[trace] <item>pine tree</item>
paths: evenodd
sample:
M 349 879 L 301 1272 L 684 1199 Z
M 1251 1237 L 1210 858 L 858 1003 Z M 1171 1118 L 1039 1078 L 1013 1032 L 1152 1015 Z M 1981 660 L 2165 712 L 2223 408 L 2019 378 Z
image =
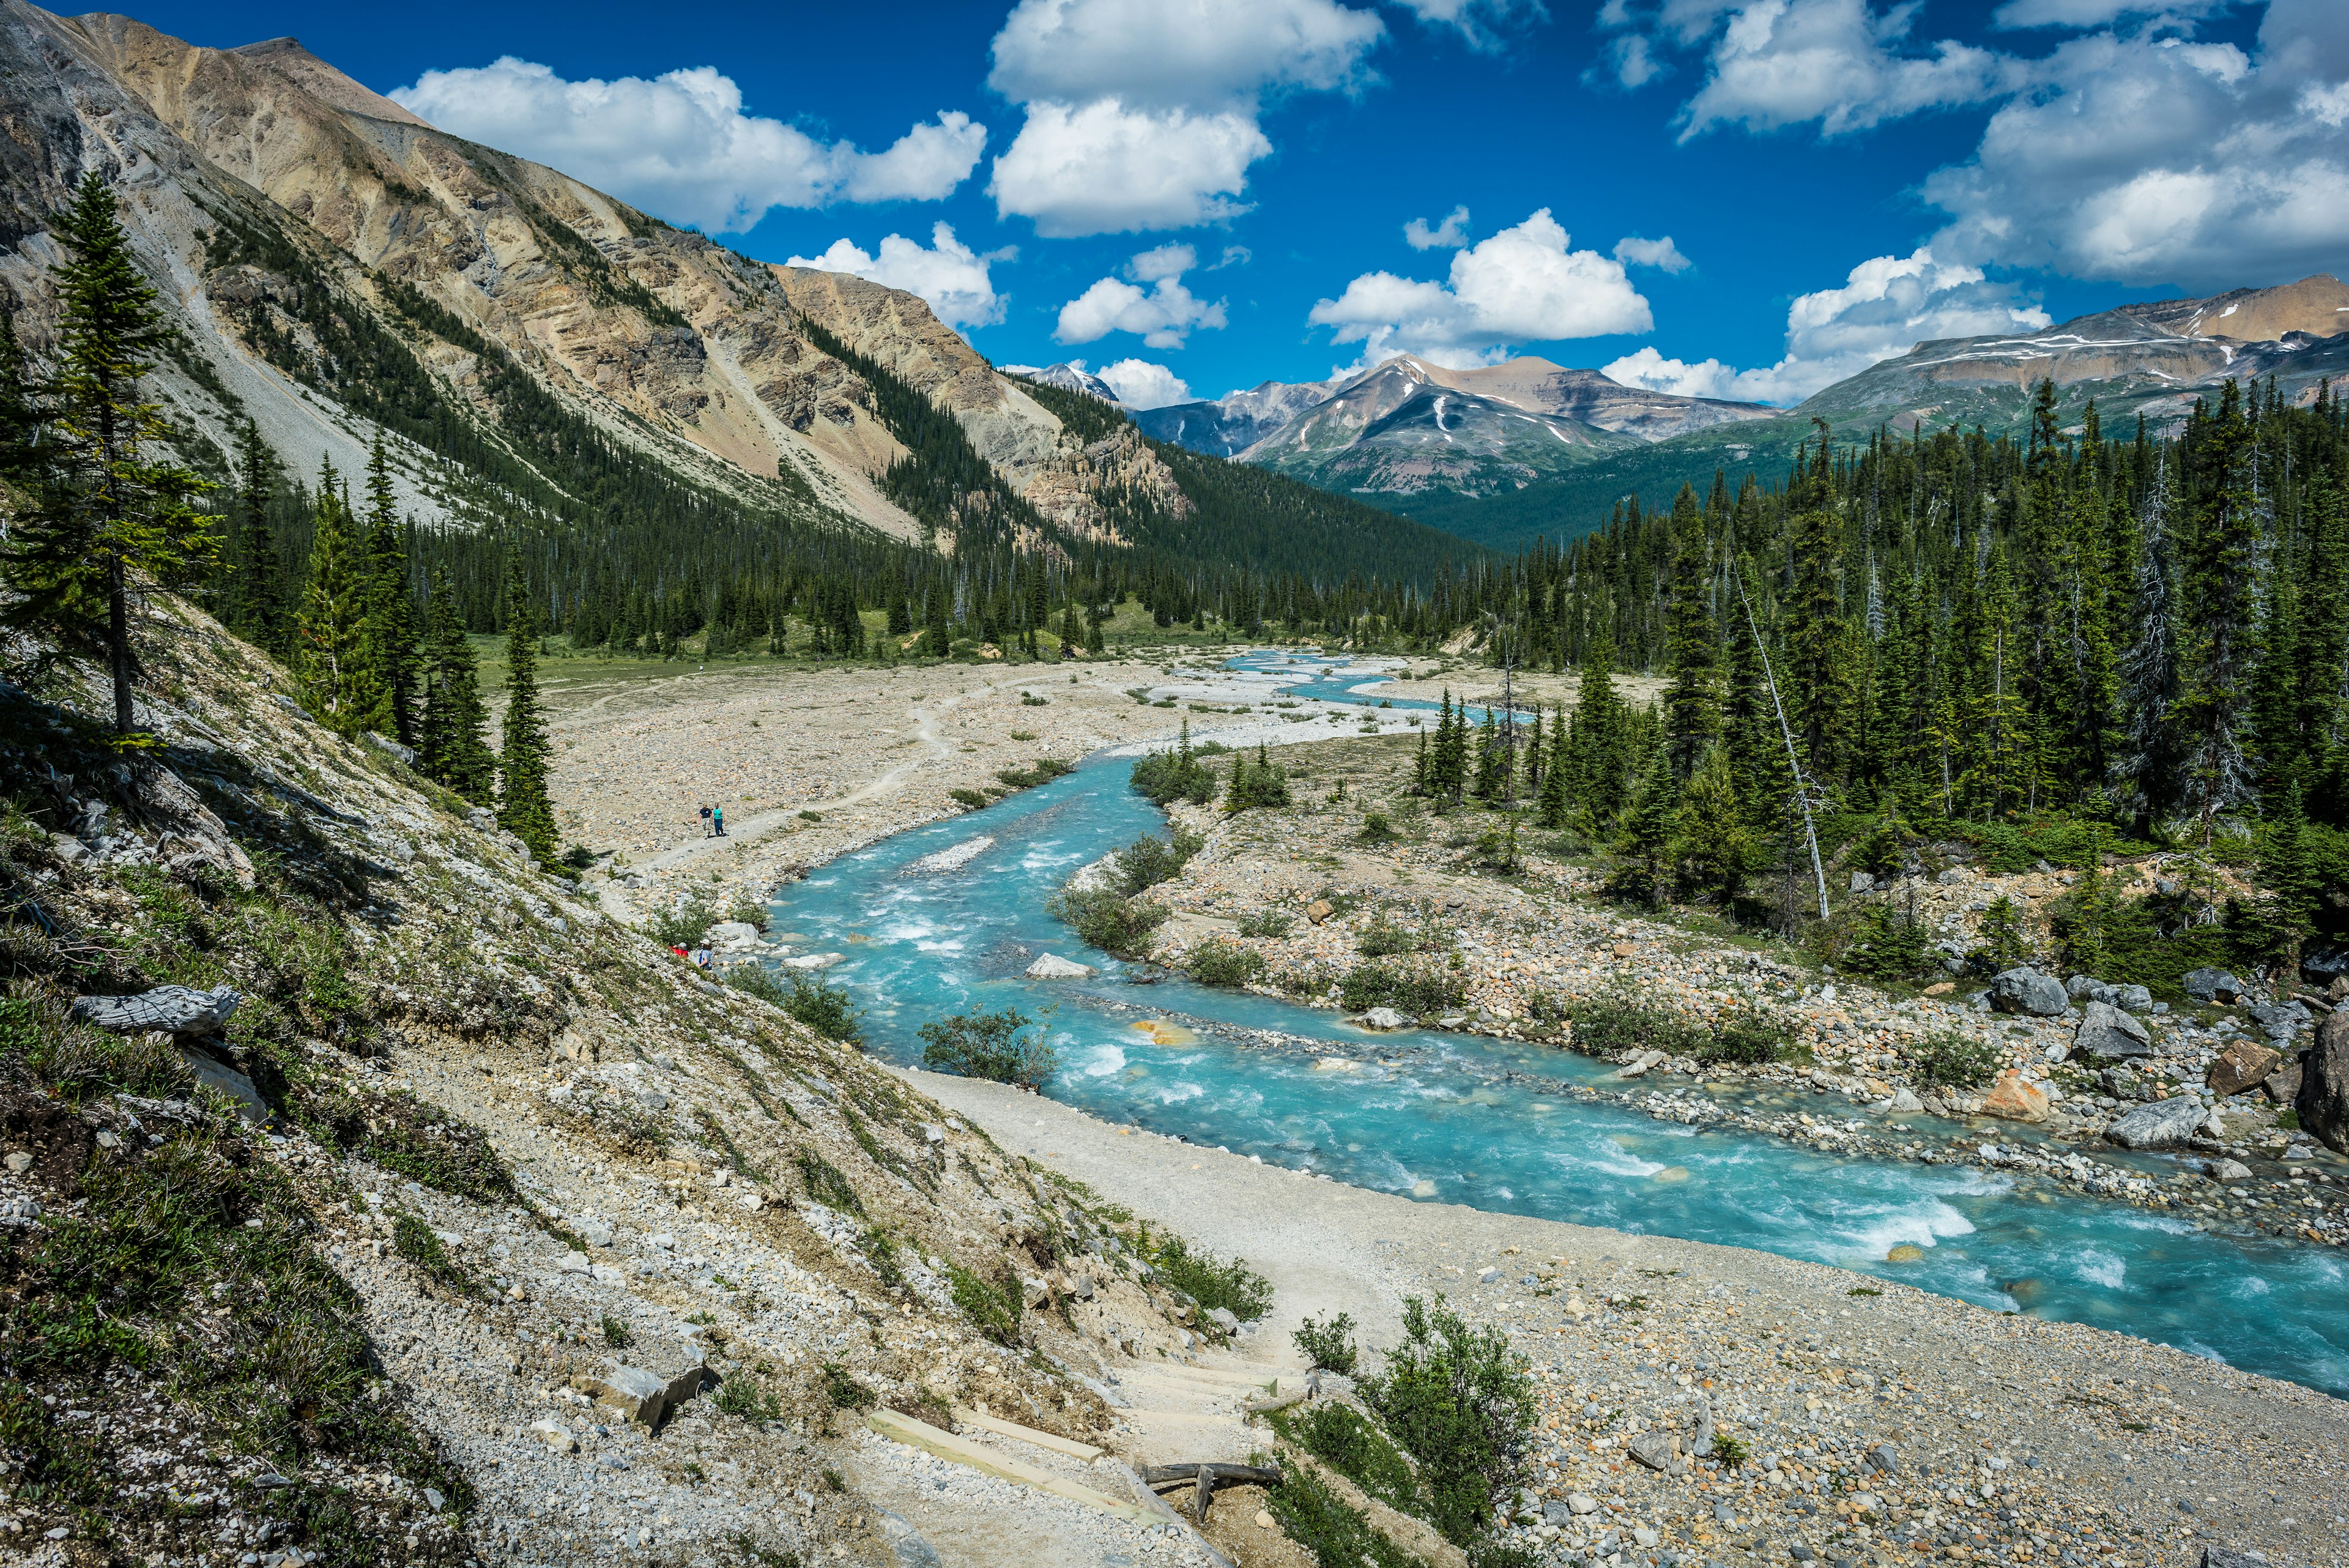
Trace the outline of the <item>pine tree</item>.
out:
M 233 572 L 228 600 L 228 620 L 231 629 L 274 657 L 285 658 L 288 645 L 282 568 L 269 514 L 279 465 L 254 422 L 248 418 L 240 435 L 237 465 L 238 486 L 233 513 L 235 540 Z
M 1581 803 L 1601 825 L 1610 822 L 1624 804 L 1632 758 L 1626 732 L 1627 711 L 1612 682 L 1616 648 L 1611 635 L 1602 632 L 1592 642 L 1580 669 L 1574 722 L 1583 766 Z
M 2237 383 L 2230 379 L 2223 389 L 2220 410 L 2201 439 L 2202 483 L 2181 566 L 2184 639 L 2180 659 L 2179 693 L 2173 710 L 2183 745 L 2188 799 L 2207 852 L 2220 816 L 2247 804 L 2254 790 L 2247 744 L 2251 716 L 2250 680 L 2256 658 L 2257 556 L 2263 530 L 2262 505 L 2256 482 L 2256 448 Z
M 547 760 L 550 751 L 540 707 L 535 672 L 537 628 L 535 614 L 519 552 L 510 555 L 503 611 L 507 627 L 508 694 L 499 764 L 498 824 L 519 837 L 537 859 L 551 864 L 559 850 L 558 835 L 547 786 Z
M 133 688 L 140 670 L 130 627 L 132 601 L 148 590 L 194 582 L 214 565 L 219 551 L 210 515 L 196 505 L 207 485 L 189 470 L 148 453 L 168 435 L 159 406 L 142 400 L 143 379 L 168 335 L 151 287 L 139 270 L 105 179 L 94 171 L 85 175 L 67 208 L 52 220 L 52 233 L 68 256 L 55 270 L 61 315 L 51 418 L 34 506 L 0 544 L 0 572 L 16 593 L 5 610 L 6 623 L 54 642 L 62 654 L 101 660 L 109 670 L 115 730 L 127 734 L 134 725 Z
M 1624 812 L 1618 848 L 1636 862 L 1640 894 L 1652 904 L 1661 905 L 1668 893 L 1680 793 L 1664 747 L 1651 747 L 1643 774 Z
M 367 657 L 373 667 L 371 685 L 381 694 L 377 711 L 368 717 L 367 727 L 413 746 L 416 734 L 415 711 L 419 633 L 415 607 L 407 584 L 407 560 L 401 545 L 396 503 L 382 437 L 378 433 L 371 448 L 365 487 L 368 497 L 366 540 L 368 571 Z
M 431 580 L 422 713 L 418 729 L 419 770 L 474 805 L 488 807 L 495 803 L 495 759 L 486 741 L 487 719 L 479 687 L 475 663 L 445 570 L 436 570 Z
M 932 658 L 946 658 L 951 650 L 951 638 L 948 622 L 947 597 L 942 585 L 933 584 L 928 596 L 926 623 L 924 652 Z
M 2311 933 L 2319 888 L 2304 815 L 2302 788 L 2295 775 L 2276 791 L 2281 800 L 2262 831 L 2259 871 L 2271 908 L 2271 941 L 2281 973 L 2296 974 L 2302 945 Z
M 1717 743 L 1707 751 L 1682 791 L 1676 813 L 1671 857 L 1687 867 L 1693 882 L 1719 896 L 1725 904 L 1736 896 L 1748 871 L 1754 843 L 1736 794 L 1734 775 L 1726 747 Z
M 2166 453 L 2158 459 L 2154 478 L 2137 517 L 2138 554 L 2134 563 L 2129 615 L 2136 632 L 2119 664 L 2120 704 L 2125 716 L 2123 749 L 2116 769 L 2131 784 L 2141 816 L 2147 821 L 2174 808 L 2182 797 L 2176 720 L 2178 691 L 2178 632 L 2172 548 L 2173 504 Z
M 1675 778 L 1688 780 L 1721 730 L 1721 717 L 1717 684 L 1718 640 L 1708 597 L 1702 527 L 1692 518 L 1676 540 L 1668 609 L 1668 649 L 1671 685 L 1665 700 L 1667 744 Z
M 295 674 L 312 713 L 326 727 L 355 740 L 382 717 L 386 701 L 371 651 L 370 617 L 374 579 L 370 563 L 331 464 L 325 464 L 314 503 L 312 546 L 295 638 Z

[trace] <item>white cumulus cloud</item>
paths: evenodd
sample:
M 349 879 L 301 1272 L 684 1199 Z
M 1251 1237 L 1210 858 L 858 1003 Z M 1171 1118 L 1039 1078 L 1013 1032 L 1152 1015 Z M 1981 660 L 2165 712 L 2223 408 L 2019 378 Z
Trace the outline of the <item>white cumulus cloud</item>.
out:
M 1613 253 L 1616 259 L 1627 266 L 1650 266 L 1675 275 L 1693 265 L 1685 255 L 1679 252 L 1671 237 L 1667 235 L 1653 241 L 1635 236 L 1627 236 L 1618 242 Z
M 2349 29 L 2339 0 L 2271 0 L 2251 53 L 2230 44 L 2197 42 L 2171 29 L 2096 33 L 2065 41 L 2038 67 L 2040 85 L 1993 113 L 1971 159 L 1928 176 L 1922 192 L 1951 219 L 1932 242 L 1937 251 L 1971 261 L 2047 269 L 2083 277 L 2202 290 L 2285 282 L 2319 270 L 2337 270 L 2349 252 Z
M 993 40 L 990 86 L 1023 107 L 1026 120 L 1011 144 L 995 161 L 990 189 L 1000 216 L 1026 216 L 1048 238 L 1171 229 L 1223 222 L 1249 210 L 1243 198 L 1249 167 L 1273 151 L 1258 121 L 1265 101 L 1300 91 L 1356 91 L 1375 78 L 1367 60 L 1387 34 L 1378 15 L 1328 0 L 1019 0 Z
M 1731 16 L 1713 48 L 1708 78 L 1681 111 L 1682 139 L 1687 140 L 1718 125 L 1737 124 L 1760 131 L 1816 120 L 1826 135 L 1858 130 L 1923 110 L 1988 101 L 2001 94 L 2013 79 L 2008 60 L 1992 51 L 1944 40 L 1918 50 L 1906 47 L 1916 7 L 1901 4 L 1879 12 L 1870 0 L 1754 0 Z
M 1366 363 L 1396 352 L 1413 352 L 1444 364 L 1487 361 L 1510 344 L 1647 331 L 1653 326 L 1648 303 L 1629 282 L 1621 263 L 1593 251 L 1572 251 L 1568 234 L 1543 208 L 1521 223 L 1454 254 L 1446 283 L 1412 279 L 1380 271 L 1356 276 L 1338 298 L 1319 301 L 1308 316 L 1311 324 L 1334 327 L 1334 343 L 1362 342 Z
M 1393 0 L 1430 26 L 1447 26 L 1456 30 L 1472 48 L 1489 51 L 1501 47 L 1509 26 L 1522 19 L 1529 23 L 1547 19 L 1548 14 L 1541 0 Z
M 564 80 L 544 66 L 506 56 L 487 67 L 429 71 L 388 96 L 444 130 L 548 164 L 654 213 L 719 233 L 745 232 L 773 207 L 816 208 L 843 200 L 861 202 L 943 199 L 971 173 L 984 150 L 988 131 L 960 111 L 943 111 L 934 123 L 918 124 L 884 151 L 866 152 L 845 141 L 824 142 L 779 119 L 747 114 L 739 85 L 711 67 L 679 69 L 655 78 Z
M 868 253 L 843 236 L 815 257 L 792 256 L 786 265 L 849 274 L 920 296 L 944 323 L 961 330 L 1002 321 L 1005 303 L 993 286 L 989 274 L 990 264 L 1014 256 L 1010 249 L 978 254 L 957 240 L 951 226 L 942 222 L 935 223 L 930 248 L 897 234 L 889 234 L 880 242 L 877 254 Z
M 2035 330 L 2050 323 L 2045 312 L 2017 301 L 2012 286 L 1990 281 L 1977 268 L 1938 262 L 1928 247 L 1906 256 L 1875 257 L 1852 269 L 1842 286 L 1799 296 L 1789 308 L 1784 357 L 1773 366 L 1740 370 L 1714 358 L 1695 361 L 1670 358 L 1647 346 L 1604 367 L 1601 373 L 1623 384 L 1689 396 L 1790 404 L 1886 358 L 1904 354 L 1920 341 Z
M 1166 367 L 1135 358 L 1127 358 L 1102 368 L 1096 374 L 1113 389 L 1122 404 L 1137 409 L 1155 408 L 1191 400 L 1193 395 L 1187 383 Z
M 1034 104 L 1012 145 L 995 161 L 989 191 L 1001 216 L 1029 216 L 1041 235 L 1056 237 L 1185 227 L 1226 220 L 1249 209 L 1237 198 L 1246 188 L 1247 168 L 1273 150 L 1251 114 L 1233 110 L 1196 116 L 1184 109 L 1133 110 L 1113 99 L 1074 109 L 1057 103 Z
M 1019 0 L 993 41 L 989 85 L 1013 101 L 1077 103 L 1110 97 L 1141 109 L 1253 106 L 1263 95 L 1286 90 L 1351 89 L 1368 80 L 1367 57 L 1386 35 L 1378 16 L 1325 0 Z
M 1940 108 L 1996 105 L 1971 157 L 1929 174 L 1920 191 L 1950 221 L 1929 243 L 1944 262 L 2047 270 L 2073 276 L 2201 291 L 2286 281 L 2339 265 L 2349 246 L 2349 36 L 2342 0 L 2246 0 L 2261 16 L 2252 47 L 2198 37 L 2199 19 L 2236 8 L 2235 0 L 2007 0 L 1993 14 L 1999 26 L 2065 32 L 2038 58 L 1911 36 L 1920 8 L 1904 0 L 1604 0 L 1598 21 L 1609 40 L 1595 71 L 1632 88 L 1661 74 L 1673 53 L 1702 55 L 1705 79 L 1679 109 L 1682 139 L 1732 126 L 1759 132 L 1813 123 L 1830 137 Z
M 1077 298 L 1066 302 L 1060 313 L 1054 337 L 1062 343 L 1087 343 L 1119 331 L 1142 336 L 1146 346 L 1163 350 L 1182 348 L 1191 330 L 1220 328 L 1226 325 L 1224 302 L 1205 302 L 1194 296 L 1182 281 L 1182 275 L 1196 265 L 1195 252 L 1186 244 L 1169 244 L 1133 256 L 1127 269 L 1134 283 L 1110 276 L 1099 279 Z
M 1469 208 L 1463 204 L 1457 206 L 1432 229 L 1424 220 L 1414 217 L 1404 224 L 1405 242 L 1414 250 L 1444 249 L 1460 249 L 1468 244 Z

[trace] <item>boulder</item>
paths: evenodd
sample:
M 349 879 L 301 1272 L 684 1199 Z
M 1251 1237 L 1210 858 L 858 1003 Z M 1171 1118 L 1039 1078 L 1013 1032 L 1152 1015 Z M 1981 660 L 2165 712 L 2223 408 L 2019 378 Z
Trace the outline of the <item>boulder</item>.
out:
M 2261 1092 L 2273 1104 L 2291 1105 L 2296 1097 L 2304 1074 L 2299 1061 L 2286 1062 L 2260 1084 Z
M 758 928 L 749 922 L 729 920 L 714 924 L 708 929 L 706 940 L 710 946 L 727 946 L 754 943 L 759 940 L 760 933 Z
M 910 1522 L 895 1513 L 884 1511 L 876 1516 L 881 1532 L 890 1550 L 892 1568 L 940 1568 L 942 1558 Z
M 648 1427 L 658 1427 L 668 1412 L 700 1391 L 709 1374 L 700 1355 L 685 1350 L 675 1370 L 667 1373 L 613 1361 L 602 1374 L 576 1376 L 573 1380 L 574 1388 Z
M 2076 1002 L 2111 1002 L 2113 988 L 2102 981 L 2084 974 L 2074 974 L 2065 982 L 2066 994 Z
M 570 1430 L 551 1419 L 542 1418 L 533 1423 L 529 1429 L 532 1436 L 560 1453 L 573 1453 L 577 1451 L 579 1445 L 577 1439 Z
M 2151 1055 L 2150 1033 L 2145 1023 L 2106 1001 L 2088 1001 L 2074 1042 L 2075 1049 L 2103 1060 L 2116 1060 Z
M 2001 1075 L 1983 1100 L 1981 1114 L 2026 1123 L 2044 1122 L 2051 1113 L 2052 1101 L 2044 1086 L 2023 1076 L 2017 1069 L 2008 1069 Z
M 1048 952 L 1039 955 L 1023 972 L 1026 978 L 1046 980 L 1089 978 L 1096 972 L 1093 967 Z
M 2153 1000 L 2147 988 L 2137 984 L 2125 984 L 2107 988 L 2110 993 L 2107 999 L 2114 1006 L 2135 1015 L 2148 1012 L 2153 1006 Z
M 2243 982 L 2230 971 L 2213 967 L 2203 967 L 2189 971 L 2182 978 L 2181 986 L 2189 995 L 2199 1001 L 2231 1003 L 2241 998 L 2245 989 Z
M 1306 911 L 1308 920 L 1312 924 L 1318 926 L 1325 922 L 1333 912 L 1333 907 L 1328 900 L 1317 899 L 1309 906 Z
M 1671 1474 L 1679 1474 L 1687 1468 L 1687 1461 L 1680 1456 L 1676 1438 L 1670 1432 L 1653 1430 L 1632 1437 L 1626 1447 L 1632 1458 L 1648 1468 Z
M 2253 1549 L 2233 1549 L 2206 1544 L 2199 1568 L 2269 1568 L 2269 1559 L 2264 1553 Z
M 2214 1180 L 2221 1182 L 2239 1182 L 2247 1180 L 2253 1175 L 2249 1167 L 2237 1160 L 2227 1158 L 2204 1163 L 2204 1173 Z
M 133 995 L 78 997 L 69 1010 L 74 1019 L 113 1033 L 129 1034 L 158 1031 L 183 1036 L 202 1036 L 218 1033 L 234 1012 L 240 999 L 236 992 L 224 986 L 206 992 L 178 985 L 168 985 Z
M 1848 891 L 1853 895 L 1862 895 L 1873 892 L 1876 886 L 1876 877 L 1866 870 L 1854 870 L 1849 874 Z
M 2131 1149 L 2152 1149 L 2175 1146 L 2198 1136 L 2208 1113 L 2198 1099 L 2191 1096 L 2178 1096 L 2135 1108 L 2111 1124 L 2106 1135 L 2111 1141 Z
M 2292 1104 L 2301 1129 L 2339 1153 L 2349 1154 L 2349 1012 L 2337 1012 L 2329 1016 L 2316 1033 L 2315 1043 L 2302 1060 L 2302 1081 Z
M 2044 1017 L 2060 1016 L 2069 1009 L 2069 999 L 2062 983 L 2045 974 L 2024 966 L 1999 973 L 1992 981 L 1990 994 L 1992 1007 L 1997 1012 Z
M 2222 1097 L 2234 1096 L 2254 1087 L 2272 1074 L 2283 1060 L 2280 1052 L 2245 1038 L 2233 1043 L 2224 1049 L 2208 1069 L 2206 1081 L 2213 1092 Z
M 2321 988 L 2328 986 L 2335 980 L 2349 975 L 2349 945 L 2316 944 L 2303 950 L 2300 962 L 2301 973 L 2310 984 Z
M 1360 1019 L 1361 1026 L 1371 1030 L 1384 1032 L 1402 1029 L 1409 1026 L 1410 1020 L 1392 1007 L 1380 1006 L 1371 1009 Z
M 1633 1054 L 1619 1070 L 1615 1076 L 1623 1079 L 1638 1078 L 1670 1059 L 1668 1054 L 1660 1050 L 1643 1050 Z
M 2299 1032 L 2312 1022 L 2313 1016 L 2304 1005 L 2296 1001 L 2277 1004 L 2251 1004 L 2244 1010 L 2259 1025 L 2269 1040 L 2279 1046 L 2287 1045 Z

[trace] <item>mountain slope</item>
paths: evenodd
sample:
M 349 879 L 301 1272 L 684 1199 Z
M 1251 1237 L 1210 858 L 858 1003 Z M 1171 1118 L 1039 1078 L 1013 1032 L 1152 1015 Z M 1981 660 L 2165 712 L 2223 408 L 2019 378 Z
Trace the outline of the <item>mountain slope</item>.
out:
M 2349 381 L 2349 288 L 2327 275 L 2278 288 L 2236 290 L 2212 297 L 2133 305 L 2079 317 L 2036 332 L 1927 342 L 1821 390 L 1790 411 L 1689 431 L 1651 445 L 1609 452 L 1564 472 L 1489 498 L 1415 497 L 1412 514 L 1479 544 L 1506 550 L 1544 535 L 1555 543 L 1600 526 L 1615 502 L 1636 493 L 1651 505 L 1667 505 L 1684 483 L 1704 492 L 1718 471 L 1735 487 L 1749 472 L 1766 483 L 1780 483 L 1816 417 L 1826 420 L 1839 440 L 1864 441 L 1881 425 L 1904 432 L 1978 424 L 1995 433 L 2023 425 L 2040 380 L 2055 381 L 2059 422 L 2075 431 L 2093 399 L 2107 431 L 2142 415 L 2158 432 L 2174 431 L 2199 399 L 2213 398 L 2226 379 L 2273 380 L 2285 400 L 2307 403 L 2322 380 Z

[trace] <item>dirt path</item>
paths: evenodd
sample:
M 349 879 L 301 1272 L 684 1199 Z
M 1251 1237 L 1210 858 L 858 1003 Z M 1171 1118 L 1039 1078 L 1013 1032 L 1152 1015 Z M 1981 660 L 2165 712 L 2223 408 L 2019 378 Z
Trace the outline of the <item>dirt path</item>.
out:
M 918 704 L 906 711 L 915 726 L 915 740 L 928 749 L 928 754 L 897 763 L 873 779 L 847 792 L 811 802 L 808 805 L 775 809 L 750 817 L 722 836 L 692 838 L 644 862 L 644 870 L 656 873 L 678 868 L 716 851 L 739 847 L 755 842 L 775 829 L 803 820 L 801 812 L 821 808 L 827 811 L 843 809 L 895 794 L 910 777 L 928 764 L 951 760 L 956 753 L 939 737 L 939 718 Z M 963 697 L 940 699 L 935 705 L 943 711 L 959 705 Z

